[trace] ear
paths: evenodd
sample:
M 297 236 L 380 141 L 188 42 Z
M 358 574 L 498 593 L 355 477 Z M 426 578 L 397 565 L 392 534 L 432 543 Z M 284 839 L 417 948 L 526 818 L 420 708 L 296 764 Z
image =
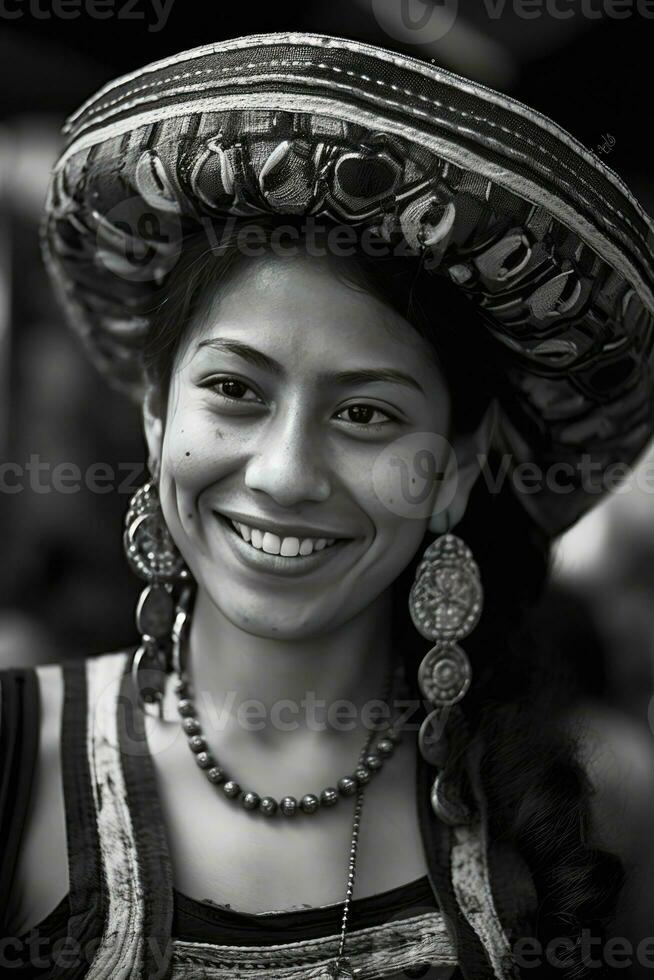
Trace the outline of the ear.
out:
M 452 451 L 448 459 L 444 476 L 434 506 L 434 512 L 429 523 L 429 528 L 433 533 L 440 534 L 452 529 L 463 518 L 472 489 L 482 470 L 493 442 L 498 420 L 499 406 L 497 400 L 493 398 L 484 414 L 481 423 L 474 432 L 455 437 L 452 442 Z
M 142 406 L 142 414 L 145 437 L 148 449 L 148 463 L 150 471 L 154 474 L 158 473 L 160 465 L 164 426 L 163 422 L 161 401 L 158 393 L 154 386 L 149 386 L 144 396 Z

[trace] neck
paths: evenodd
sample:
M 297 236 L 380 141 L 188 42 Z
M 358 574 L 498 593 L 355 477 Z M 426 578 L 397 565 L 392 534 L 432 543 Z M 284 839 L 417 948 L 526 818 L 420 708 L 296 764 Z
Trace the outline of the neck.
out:
M 220 730 L 224 739 L 264 741 L 271 747 L 288 739 L 289 730 L 312 739 L 328 728 L 336 733 L 365 731 L 366 705 L 383 697 L 386 678 L 393 653 L 391 646 L 391 595 L 389 589 L 357 617 L 329 632 L 311 638 L 281 639 L 253 635 L 235 625 L 223 615 L 204 591 L 199 590 L 195 601 L 187 649 L 187 667 L 196 703 Z M 347 703 L 337 711 L 334 702 Z

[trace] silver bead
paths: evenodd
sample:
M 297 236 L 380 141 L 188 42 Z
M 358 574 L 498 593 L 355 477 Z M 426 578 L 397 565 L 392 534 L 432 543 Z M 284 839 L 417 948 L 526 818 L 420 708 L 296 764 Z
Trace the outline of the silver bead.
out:
M 327 787 L 321 792 L 320 799 L 321 806 L 328 808 L 333 806 L 337 803 L 339 798 L 338 791 L 332 787 Z
M 244 809 L 250 811 L 259 808 L 260 798 L 254 791 L 246 791 L 241 798 L 241 803 Z
M 319 800 L 317 796 L 313 794 L 307 794 L 300 800 L 300 806 L 303 812 L 311 814 L 317 810 L 319 806 Z
M 205 752 L 200 752 L 195 756 L 195 760 L 198 766 L 202 769 L 209 769 L 214 765 L 214 761 L 212 757 L 209 753 Z
M 338 780 L 337 786 L 340 792 L 343 796 L 350 796 L 356 793 L 357 787 L 357 780 L 352 777 L 343 777 Z
M 183 719 L 182 726 L 185 732 L 190 735 L 201 733 L 202 730 L 199 722 L 196 718 L 192 717 L 188 717 Z
M 200 735 L 194 735 L 189 738 L 188 742 L 189 746 L 194 753 L 204 752 L 206 750 L 207 746 L 206 740 Z
M 223 791 L 228 798 L 233 799 L 239 796 L 241 790 L 240 786 L 235 780 L 229 780 L 224 783 L 222 787 Z
M 207 771 L 207 776 L 210 781 L 215 784 L 220 784 L 225 778 L 225 773 L 219 766 L 214 766 Z
M 298 808 L 297 800 L 291 796 L 283 797 L 280 803 L 280 810 L 284 816 L 291 817 L 296 815 Z
M 395 747 L 394 743 L 390 739 L 384 738 L 376 744 L 375 750 L 381 757 L 388 757 L 392 755 Z
M 401 741 L 402 735 L 401 731 L 393 727 L 389 727 L 384 733 L 384 738 L 389 740 L 396 744 L 397 744 Z
M 273 816 L 276 814 L 278 807 L 277 801 L 273 798 L 265 795 L 261 800 L 259 807 L 262 813 L 263 813 L 267 816 Z
M 184 717 L 195 716 L 196 712 L 194 703 L 189 698 L 184 698 L 179 701 L 177 707 L 179 714 Z
M 374 773 L 378 771 L 382 767 L 383 763 L 383 759 L 378 755 L 373 752 L 366 755 L 364 762 L 365 766 Z
M 371 772 L 364 766 L 359 766 L 355 772 L 355 777 L 359 785 L 363 785 L 367 784 L 370 780 L 371 776 Z

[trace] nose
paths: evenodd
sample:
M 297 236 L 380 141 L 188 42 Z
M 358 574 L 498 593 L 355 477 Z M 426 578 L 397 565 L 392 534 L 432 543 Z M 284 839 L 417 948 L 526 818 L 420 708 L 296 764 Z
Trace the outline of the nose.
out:
M 261 434 L 261 438 L 246 467 L 245 474 L 245 484 L 249 489 L 261 491 L 267 494 L 281 506 L 288 507 L 306 501 L 323 502 L 330 496 L 331 486 L 325 467 L 319 444 L 320 440 L 307 423 L 307 415 L 298 404 L 276 416 Z

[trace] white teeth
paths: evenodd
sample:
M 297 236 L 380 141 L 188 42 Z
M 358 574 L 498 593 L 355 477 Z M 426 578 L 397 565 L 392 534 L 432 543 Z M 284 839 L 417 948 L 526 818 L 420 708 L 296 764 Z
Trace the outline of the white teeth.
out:
M 263 537 L 262 547 L 264 552 L 279 555 L 281 543 L 279 536 L 266 531 Z
M 244 539 L 249 543 L 251 539 L 251 529 L 246 525 L 233 521 L 232 523 L 239 532 Z
M 284 538 L 281 545 L 280 554 L 285 557 L 297 557 L 300 550 L 300 542 L 298 538 L 292 537 Z
M 262 550 L 266 553 L 286 557 L 308 556 L 315 551 L 320 551 L 336 543 L 336 539 L 313 538 L 281 537 L 271 532 L 264 532 L 257 528 L 252 528 L 242 523 L 232 520 L 231 523 L 235 529 L 245 541 L 258 550 Z

